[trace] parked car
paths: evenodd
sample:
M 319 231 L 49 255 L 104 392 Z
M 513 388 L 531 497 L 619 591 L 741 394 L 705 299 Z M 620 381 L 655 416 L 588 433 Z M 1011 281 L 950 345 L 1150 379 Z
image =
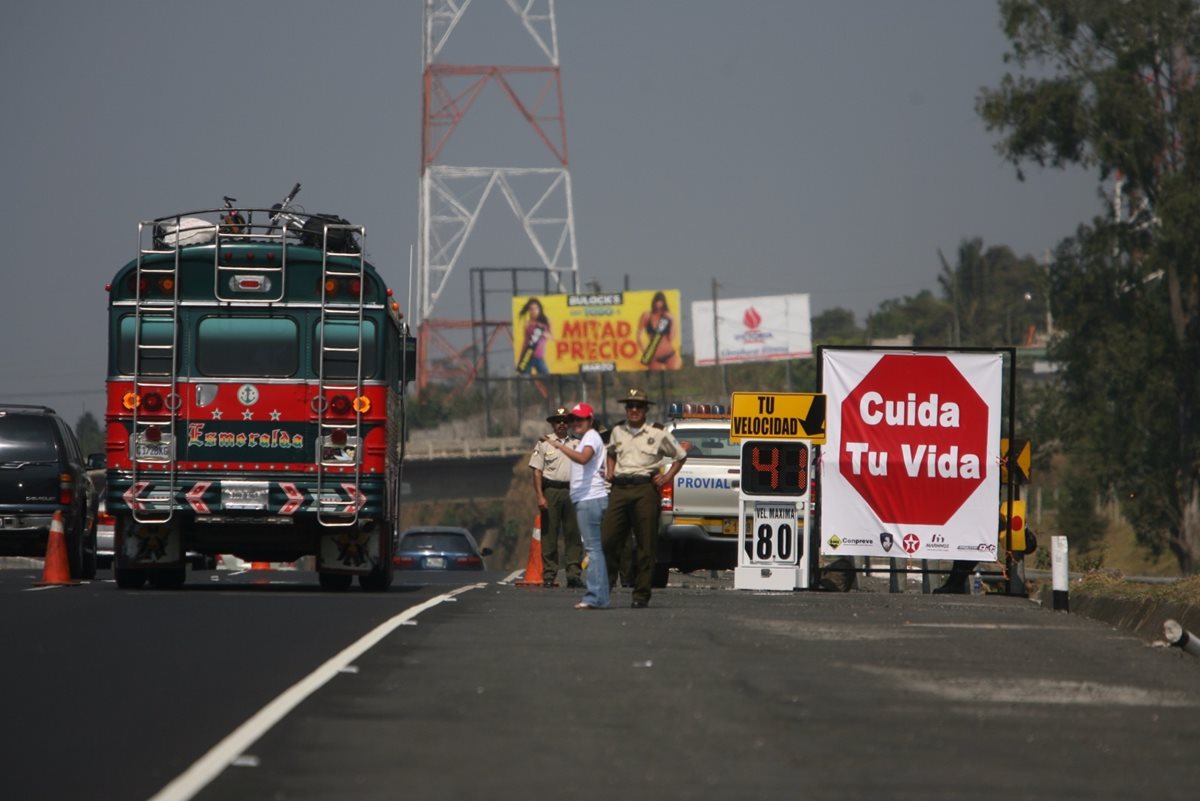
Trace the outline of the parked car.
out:
M 61 512 L 70 573 L 74 579 L 92 579 L 96 571 L 96 525 L 97 493 L 87 473 L 87 466 L 74 432 L 53 410 L 45 406 L 0 404 L 0 555 L 44 557 L 54 512 Z
M 481 549 L 470 532 L 466 528 L 439 526 L 426 526 L 407 529 L 399 533 L 392 562 L 397 569 L 422 570 L 484 570 L 483 557 L 491 554 L 491 549 Z

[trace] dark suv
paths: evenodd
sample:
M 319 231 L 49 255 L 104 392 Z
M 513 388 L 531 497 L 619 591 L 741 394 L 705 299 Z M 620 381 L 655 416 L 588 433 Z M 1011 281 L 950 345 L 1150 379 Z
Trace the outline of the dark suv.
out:
M 42 406 L 0 404 L 0 555 L 41 557 L 45 555 L 53 514 L 61 510 L 71 577 L 78 579 L 92 579 L 96 571 L 96 495 L 74 432 L 52 409 Z

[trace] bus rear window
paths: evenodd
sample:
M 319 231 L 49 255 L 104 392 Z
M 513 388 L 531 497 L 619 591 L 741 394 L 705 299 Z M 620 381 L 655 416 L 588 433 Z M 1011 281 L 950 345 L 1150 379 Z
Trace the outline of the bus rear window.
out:
M 142 375 L 169 375 L 172 367 L 172 354 L 173 324 L 170 318 L 158 317 L 147 315 L 142 317 L 140 363 L 135 371 L 134 357 L 135 341 L 135 317 L 131 315 L 121 318 L 119 326 L 118 357 L 118 373 L 130 376 L 136 372 Z
M 296 320 L 283 317 L 247 317 L 211 316 L 200 320 L 197 330 L 196 367 L 200 374 L 211 377 L 292 377 L 298 369 L 300 347 Z
M 326 356 L 325 367 L 325 378 L 356 378 L 358 374 L 357 363 L 357 352 L 359 341 L 357 321 L 330 320 L 326 329 L 324 344 Z M 362 334 L 362 378 L 374 378 L 376 373 L 377 355 L 375 321 L 364 318 Z M 321 369 L 319 362 L 322 339 L 322 325 L 317 323 L 313 343 L 313 375 L 320 375 Z

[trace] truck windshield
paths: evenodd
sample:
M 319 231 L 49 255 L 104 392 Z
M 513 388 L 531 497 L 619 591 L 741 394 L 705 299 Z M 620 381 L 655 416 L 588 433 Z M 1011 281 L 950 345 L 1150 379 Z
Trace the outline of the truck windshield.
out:
M 695 428 L 679 429 L 674 432 L 675 437 L 687 452 L 689 458 L 729 458 L 734 459 L 739 457 L 740 449 L 739 445 L 728 441 L 728 427 L 716 427 L 712 428 Z

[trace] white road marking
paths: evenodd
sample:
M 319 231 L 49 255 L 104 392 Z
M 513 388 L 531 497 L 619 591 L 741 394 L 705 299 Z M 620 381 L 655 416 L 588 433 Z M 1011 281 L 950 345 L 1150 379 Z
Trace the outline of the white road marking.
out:
M 519 570 L 515 570 L 498 583 L 507 584 L 511 583 L 519 576 L 523 575 L 524 571 L 523 569 Z
M 485 587 L 486 582 L 457 588 L 412 607 L 384 622 L 320 666 L 314 671 L 278 696 L 214 746 L 201 758 L 152 797 L 149 801 L 186 801 L 192 798 L 235 761 L 246 755 L 246 749 L 255 742 L 299 704 L 398 627 L 427 610 L 468 591 Z

